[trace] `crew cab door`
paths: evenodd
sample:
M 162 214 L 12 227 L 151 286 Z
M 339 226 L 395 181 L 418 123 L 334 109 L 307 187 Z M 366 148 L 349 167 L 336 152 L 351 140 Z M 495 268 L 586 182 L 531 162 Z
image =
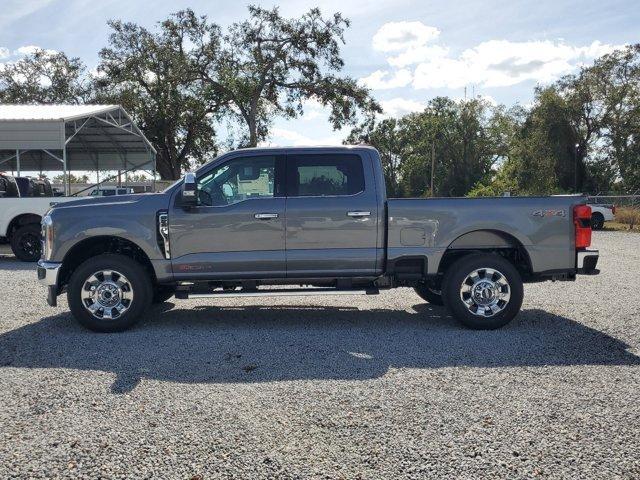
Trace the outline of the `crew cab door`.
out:
M 285 199 L 280 189 L 284 158 L 274 155 L 254 155 L 247 153 L 215 165 L 196 177 L 198 201 L 197 207 L 182 208 L 177 201 L 169 215 L 172 265 L 175 278 L 223 279 L 228 278 L 281 278 L 285 276 Z
M 369 158 L 355 153 L 313 153 L 287 154 L 286 246 L 287 260 L 287 278 L 335 276 L 340 277 L 375 275 L 377 264 L 379 216 L 372 166 Z

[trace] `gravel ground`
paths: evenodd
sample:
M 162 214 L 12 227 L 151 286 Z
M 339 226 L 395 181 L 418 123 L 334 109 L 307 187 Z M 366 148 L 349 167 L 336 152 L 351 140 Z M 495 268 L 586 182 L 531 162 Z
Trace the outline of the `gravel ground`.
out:
M 442 308 L 426 305 L 409 289 L 400 289 L 372 297 L 233 299 L 218 302 L 178 301 L 155 307 L 133 331 L 103 336 L 83 330 L 70 318 L 64 298 L 56 309 L 48 307 L 31 265 L 0 256 L 0 478 L 414 478 L 442 477 L 475 478 L 640 478 L 640 296 L 636 287 L 640 263 L 640 234 L 597 232 L 593 242 L 601 251 L 601 275 L 567 283 L 527 285 L 522 313 L 506 328 L 488 333 L 461 329 Z

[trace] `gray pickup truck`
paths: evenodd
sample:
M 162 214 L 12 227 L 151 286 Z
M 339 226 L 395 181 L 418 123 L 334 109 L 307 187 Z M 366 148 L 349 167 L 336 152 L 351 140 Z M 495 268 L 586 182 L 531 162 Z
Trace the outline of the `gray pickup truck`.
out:
M 95 331 L 120 331 L 133 325 L 152 303 L 163 302 L 174 296 L 179 299 L 208 297 L 359 294 L 370 295 L 393 287 L 413 287 L 426 302 L 446 305 L 455 318 L 471 329 L 494 329 L 506 324 L 521 310 L 523 283 L 547 280 L 574 280 L 577 274 L 597 274 L 598 250 L 591 250 L 590 209 L 582 198 L 573 196 L 492 198 L 387 199 L 379 154 L 373 147 L 323 148 L 264 148 L 236 150 L 213 160 L 159 194 L 84 199 L 57 205 L 43 218 L 43 253 L 38 265 L 38 279 L 48 287 L 48 303 L 55 307 L 57 296 L 66 291 L 70 310 L 81 324 Z

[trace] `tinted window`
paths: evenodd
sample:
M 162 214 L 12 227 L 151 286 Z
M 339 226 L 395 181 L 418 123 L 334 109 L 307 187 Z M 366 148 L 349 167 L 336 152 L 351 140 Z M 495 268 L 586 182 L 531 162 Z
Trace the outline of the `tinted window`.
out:
M 216 206 L 227 205 L 254 198 L 274 197 L 275 169 L 275 156 L 256 156 L 234 159 L 215 168 L 198 179 L 197 186 L 199 204 L 207 206 Z
M 357 155 L 335 154 L 333 155 L 309 155 L 294 157 L 289 157 L 289 166 L 288 179 L 290 196 L 321 196 L 354 195 L 364 190 L 364 174 L 361 158 Z

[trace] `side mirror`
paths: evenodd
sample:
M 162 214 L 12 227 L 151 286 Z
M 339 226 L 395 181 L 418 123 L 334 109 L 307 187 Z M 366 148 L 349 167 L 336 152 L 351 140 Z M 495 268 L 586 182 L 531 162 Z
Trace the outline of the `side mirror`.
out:
M 195 207 L 197 204 L 197 188 L 195 174 L 190 172 L 185 174 L 182 189 L 182 206 L 187 208 L 191 207 Z

